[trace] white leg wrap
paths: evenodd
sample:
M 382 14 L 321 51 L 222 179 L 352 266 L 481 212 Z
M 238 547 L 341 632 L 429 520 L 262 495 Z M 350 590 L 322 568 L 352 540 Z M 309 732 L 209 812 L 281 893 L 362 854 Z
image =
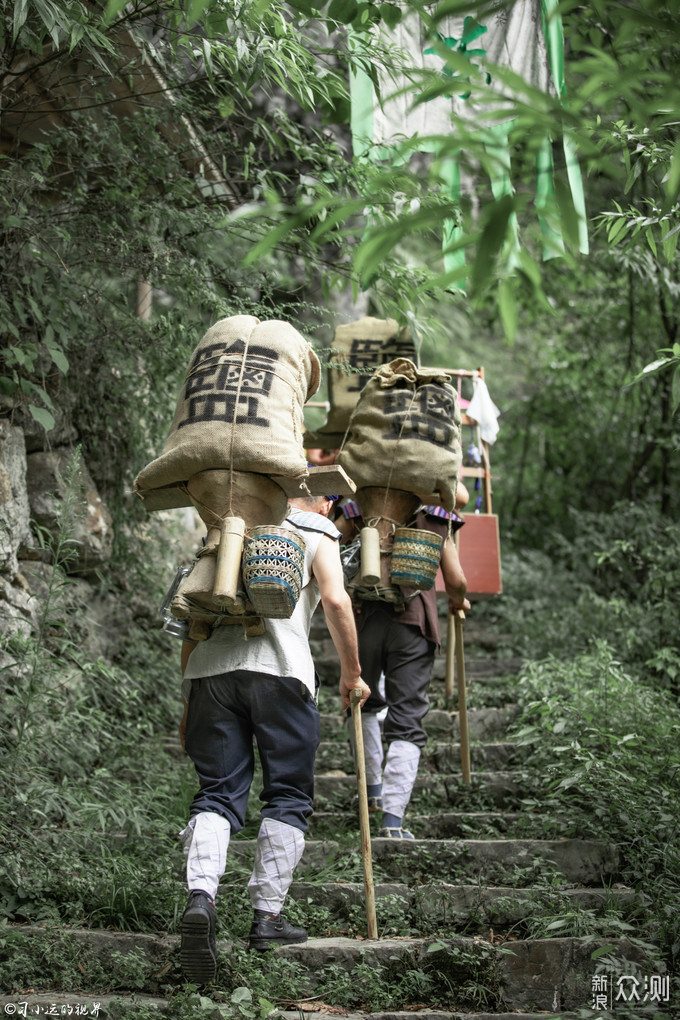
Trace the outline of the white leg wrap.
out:
M 219 881 L 225 869 L 230 835 L 230 824 L 224 817 L 212 812 L 202 812 L 192 817 L 185 829 L 180 834 L 184 840 L 184 852 L 187 858 L 187 884 L 189 890 L 203 890 L 214 900 L 218 888 Z
M 410 742 L 397 739 L 388 745 L 383 781 L 383 811 L 402 818 L 409 802 L 417 774 L 420 756 L 420 747 Z
M 248 888 L 253 909 L 263 910 L 273 914 L 279 914 L 292 880 L 294 871 L 304 851 L 304 835 L 302 831 L 286 823 L 270 818 L 263 818 L 258 835 L 254 868 L 248 884 Z
M 367 785 L 376 785 L 382 783 L 383 748 L 379 717 L 373 713 L 362 713 L 361 718 L 366 777 Z M 349 724 L 349 737 L 353 755 L 355 757 L 355 745 L 353 725 L 351 718 Z

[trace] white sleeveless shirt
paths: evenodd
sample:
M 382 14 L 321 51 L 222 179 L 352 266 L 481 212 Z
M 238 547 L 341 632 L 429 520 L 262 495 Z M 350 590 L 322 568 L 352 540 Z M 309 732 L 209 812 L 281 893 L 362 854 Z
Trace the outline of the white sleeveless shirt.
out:
M 312 563 L 324 534 L 334 538 L 340 535 L 332 523 L 320 515 L 293 509 L 281 526 L 298 534 L 305 542 L 302 590 L 293 614 L 289 619 L 264 619 L 265 634 L 246 638 L 240 625 L 217 626 L 209 639 L 199 642 L 190 655 L 184 676 L 186 680 L 243 670 L 281 677 L 294 678 L 302 682 L 315 698 L 315 672 L 308 639 L 311 619 L 320 599 L 318 585 L 312 574 Z

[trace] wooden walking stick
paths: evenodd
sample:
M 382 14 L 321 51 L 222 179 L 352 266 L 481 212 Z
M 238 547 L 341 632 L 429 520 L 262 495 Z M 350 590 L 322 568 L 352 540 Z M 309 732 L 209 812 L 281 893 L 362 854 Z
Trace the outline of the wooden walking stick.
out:
M 372 863 L 370 830 L 363 737 L 361 718 L 361 691 L 354 689 L 349 692 L 354 738 L 356 773 L 357 777 L 362 859 L 364 875 L 364 884 L 368 939 L 378 939 Z
M 447 613 L 446 659 L 445 684 L 445 697 L 446 705 L 449 709 L 453 706 L 454 690 L 454 668 L 456 641 L 454 625 L 454 617 L 450 608 Z
M 470 759 L 466 694 L 466 686 L 463 635 L 463 623 L 466 615 L 462 609 L 457 609 L 454 616 L 456 671 L 459 720 L 462 777 L 465 784 L 469 784 L 471 780 Z

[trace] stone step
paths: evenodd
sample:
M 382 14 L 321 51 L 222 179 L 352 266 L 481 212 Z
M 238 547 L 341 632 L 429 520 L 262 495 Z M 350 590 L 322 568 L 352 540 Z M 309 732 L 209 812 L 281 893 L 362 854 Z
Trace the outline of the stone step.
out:
M 464 837 L 477 838 L 483 833 L 501 835 L 527 815 L 519 812 L 453 812 L 417 815 L 409 814 L 408 823 L 421 838 L 443 839 Z M 325 834 L 332 836 L 337 835 L 339 825 L 347 831 L 349 824 L 347 814 L 336 811 L 315 811 L 309 821 L 309 834 L 318 836 Z M 355 808 L 352 813 L 351 826 L 355 831 L 359 831 L 358 815 Z M 536 826 L 540 824 L 539 816 L 535 816 Z
M 470 743 L 470 758 L 472 766 L 480 770 L 502 771 L 519 760 L 526 751 L 525 746 L 508 742 L 496 742 L 492 743 Z M 461 768 L 461 747 L 459 743 L 449 741 L 428 744 L 423 750 L 420 761 L 421 770 L 447 773 Z M 351 773 L 354 767 L 349 741 L 337 741 L 322 741 L 316 753 L 316 770 L 321 773 L 340 769 Z
M 465 654 L 465 675 L 467 683 L 502 683 L 508 679 L 513 680 L 522 668 L 525 659 L 518 657 L 496 658 L 472 656 Z M 339 659 L 330 640 L 328 644 L 310 643 L 313 660 L 323 688 L 337 687 L 340 673 Z M 446 674 L 446 658 L 444 654 L 439 654 L 434 657 L 432 672 L 432 680 L 437 683 L 444 681 Z M 458 675 L 454 672 L 454 678 Z
M 22 992 L 10 997 L 0 994 L 0 1011 L 8 1015 L 36 1017 L 43 1016 L 68 1016 L 97 1017 L 101 1020 L 138 1020 L 139 1016 L 158 1015 L 161 1019 L 166 1011 L 172 1011 L 172 1016 L 177 1015 L 172 1000 L 155 996 L 141 995 L 128 995 L 114 996 L 107 994 L 95 997 L 81 993 L 66 993 L 58 991 L 50 991 L 45 993 Z M 418 1010 L 416 1020 L 546 1020 L 546 1013 L 516 1013 L 468 1013 L 427 1010 Z M 386 1020 L 414 1020 L 414 1011 L 400 1011 L 361 1013 L 351 1013 L 333 1007 L 333 1015 L 340 1020 Z M 277 1010 L 275 1016 L 284 1020 L 298 1020 L 310 1010 L 303 1008 L 296 1010 Z M 223 1015 L 216 1004 L 214 1012 L 210 1012 L 205 1002 L 202 1008 L 207 1019 Z M 578 1020 L 576 1014 L 560 1013 L 560 1020 Z
M 412 889 L 407 884 L 378 882 L 374 887 L 378 927 L 381 923 L 381 902 L 390 899 L 389 910 L 399 906 L 423 932 L 443 924 L 468 926 L 475 925 L 485 931 L 491 925 L 497 927 L 515 924 L 530 916 L 535 917 L 542 911 L 548 910 L 555 913 L 576 910 L 587 910 L 598 913 L 610 908 L 629 911 L 641 902 L 641 897 L 633 890 L 621 885 L 604 888 L 573 887 L 556 891 L 537 888 L 516 888 L 507 886 L 458 885 L 443 883 L 417 885 Z M 365 904 L 364 883 L 350 882 L 315 883 L 294 881 L 290 889 L 290 898 L 304 904 L 311 901 L 316 906 L 324 906 L 337 918 L 349 918 L 351 906 Z
M 519 710 L 517 705 L 509 704 L 503 707 L 468 709 L 468 732 L 471 739 L 489 740 L 504 734 L 510 724 L 516 717 Z M 459 739 L 460 732 L 459 727 L 458 712 L 441 709 L 431 709 L 425 717 L 423 725 L 429 736 L 446 736 Z M 321 740 L 332 739 L 343 733 L 346 723 L 344 714 L 321 712 Z
M 338 937 L 309 939 L 306 943 L 273 949 L 269 955 L 274 965 L 278 959 L 296 967 L 299 999 L 322 996 L 330 967 L 336 978 L 346 973 L 348 986 L 356 988 L 360 968 L 393 984 L 417 968 L 427 975 L 433 1000 L 458 998 L 464 985 L 493 990 L 498 996 L 499 1011 L 523 1010 L 557 1012 L 587 1008 L 592 1004 L 592 979 L 599 965 L 592 955 L 606 946 L 608 956 L 626 973 L 660 971 L 643 956 L 643 949 L 621 939 L 564 938 L 508 941 L 498 944 L 477 937 L 449 936 L 442 938 L 367 939 Z M 97 930 L 7 925 L 5 933 L 19 957 L 40 961 L 57 950 L 77 960 L 82 990 L 76 995 L 58 992 L 73 1001 L 96 1004 L 98 989 L 110 1001 L 112 987 L 122 996 L 132 992 L 139 1003 L 142 996 L 166 995 L 168 987 L 183 984 L 177 966 L 179 936 L 148 936 Z M 218 939 L 221 970 L 234 953 L 235 942 Z M 22 992 L 4 993 L 3 1003 L 23 1002 Z M 219 969 L 215 987 L 220 984 Z
M 113 996 L 108 994 L 94 997 L 80 993 L 64 993 L 56 990 L 44 993 L 24 992 L 11 997 L 0 994 L 0 1010 L 7 1015 L 30 1016 L 95 1016 L 103 1020 L 138 1020 L 139 1016 L 158 1015 L 161 1019 L 166 1011 L 172 1011 L 172 1016 L 177 1015 L 171 999 L 144 995 L 131 995 Z M 428 1010 L 417 1010 L 417 1020 L 546 1020 L 546 1013 L 509 1012 L 497 1013 L 468 1013 Z M 351 1013 L 333 1007 L 333 1015 L 340 1020 L 386 1020 L 414 1020 L 414 1011 L 400 1011 L 361 1013 Z M 310 1012 L 304 1003 L 299 1010 L 276 1010 L 275 1016 L 284 1020 L 301 1020 L 301 1016 Z M 212 1013 L 205 1002 L 202 1007 L 207 1019 L 224 1015 L 216 1004 Z M 561 1012 L 559 1020 L 579 1020 L 576 1014 Z
M 171 1005 L 171 1001 L 164 997 L 139 994 L 115 995 L 107 994 L 97 995 L 81 992 L 72 993 L 59 991 L 39 992 L 41 993 L 21 991 L 12 996 L 0 994 L 0 1012 L 5 1016 L 30 1017 L 95 1017 L 99 1020 L 122 1020 L 128 1018 L 135 1020 L 140 1017 L 158 1016 L 160 1020 Z
M 411 881 L 428 882 L 435 873 L 442 882 L 455 882 L 463 878 L 468 881 L 478 876 L 487 884 L 522 886 L 535 883 L 541 879 L 552 882 L 557 878 L 570 885 L 595 886 L 615 880 L 619 869 L 619 854 L 616 846 L 602 841 L 577 839 L 547 840 L 420 840 L 395 840 L 375 837 L 371 842 L 373 866 L 392 880 L 399 882 Z M 333 840 L 321 841 L 308 839 L 296 873 L 300 877 L 315 871 L 327 874 L 330 865 L 334 860 L 340 865 L 348 850 Z M 235 838 L 230 843 L 230 856 L 254 859 L 256 840 Z
M 431 809 L 433 802 L 445 810 L 447 806 L 472 806 L 470 801 L 482 799 L 485 803 L 476 807 L 490 805 L 509 808 L 518 806 L 519 799 L 531 791 L 530 779 L 513 772 L 471 771 L 470 784 L 463 784 L 461 773 L 423 773 L 417 776 L 409 807 L 411 814 L 424 813 Z M 357 782 L 356 775 L 339 774 L 323 774 L 315 776 L 315 809 L 326 811 L 333 807 L 352 808 L 352 800 L 356 795 Z
M 465 674 L 467 682 L 474 681 L 484 682 L 495 681 L 500 678 L 515 677 L 520 671 L 525 660 L 520 657 L 512 657 L 498 658 L 469 656 L 465 654 Z M 434 661 L 432 676 L 434 680 L 444 680 L 446 673 L 446 658 L 442 655 L 437 655 Z
M 643 950 L 622 939 L 605 940 L 573 938 L 506 942 L 499 946 L 482 940 L 457 936 L 437 939 L 381 939 L 373 941 L 342 938 L 312 939 L 303 944 L 280 947 L 273 951 L 276 956 L 301 965 L 308 975 L 308 984 L 302 991 L 313 996 L 319 988 L 319 978 L 329 966 L 351 975 L 360 964 L 373 974 L 385 974 L 391 978 L 417 968 L 425 972 L 431 980 L 434 994 L 444 992 L 450 999 L 467 982 L 497 988 L 500 1010 L 543 1010 L 554 1013 L 570 1010 L 586 1009 L 592 1006 L 592 979 L 598 968 L 592 954 L 606 946 L 608 953 L 625 967 L 640 967 L 643 961 Z

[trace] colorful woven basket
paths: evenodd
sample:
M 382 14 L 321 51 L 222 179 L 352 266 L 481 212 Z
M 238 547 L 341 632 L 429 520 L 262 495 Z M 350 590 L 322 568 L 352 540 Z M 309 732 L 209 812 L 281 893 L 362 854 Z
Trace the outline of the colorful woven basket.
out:
M 254 528 L 245 540 L 242 560 L 244 581 L 248 597 L 257 613 L 264 617 L 285 619 L 290 618 L 296 606 L 302 589 L 305 546 L 304 540 L 296 533 L 287 528 L 265 525 Z
M 391 563 L 390 582 L 395 585 L 420 590 L 428 590 L 433 587 L 439 565 L 442 542 L 441 536 L 433 532 L 404 527 L 395 529 Z

